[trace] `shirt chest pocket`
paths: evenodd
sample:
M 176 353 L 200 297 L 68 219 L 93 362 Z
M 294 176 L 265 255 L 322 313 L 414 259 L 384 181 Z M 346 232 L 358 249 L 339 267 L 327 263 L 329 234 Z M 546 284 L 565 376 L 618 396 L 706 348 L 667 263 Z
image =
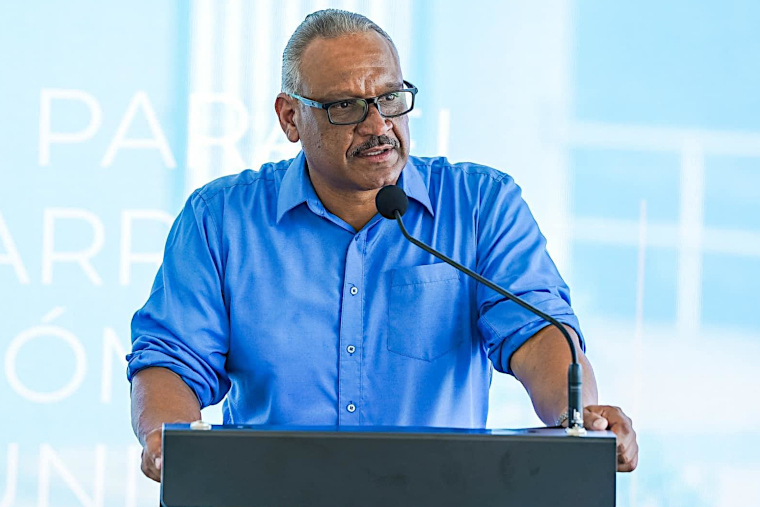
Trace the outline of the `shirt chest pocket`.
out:
M 388 330 L 387 347 L 390 352 L 421 360 L 432 361 L 450 351 L 462 342 L 469 333 L 469 305 L 466 299 L 465 284 L 461 281 L 462 274 L 447 264 L 440 263 L 393 270 L 391 274 L 388 313 Z

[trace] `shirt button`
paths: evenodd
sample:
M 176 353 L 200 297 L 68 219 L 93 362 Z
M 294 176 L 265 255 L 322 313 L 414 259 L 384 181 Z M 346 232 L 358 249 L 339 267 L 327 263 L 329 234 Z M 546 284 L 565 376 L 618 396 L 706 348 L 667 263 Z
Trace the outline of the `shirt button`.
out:
M 356 349 L 354 345 L 349 345 L 347 348 L 347 352 L 350 354 L 352 354 L 354 353 Z
M 355 286 L 351 286 L 350 291 L 351 295 L 357 295 L 358 293 L 358 288 Z
M 356 406 L 352 403 L 346 407 L 348 412 L 352 413 L 355 412 L 356 408 Z

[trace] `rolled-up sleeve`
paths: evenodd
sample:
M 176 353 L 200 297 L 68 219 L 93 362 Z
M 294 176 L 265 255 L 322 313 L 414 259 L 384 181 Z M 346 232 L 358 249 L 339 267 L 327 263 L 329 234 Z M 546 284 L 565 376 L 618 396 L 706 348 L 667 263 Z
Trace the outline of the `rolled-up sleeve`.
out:
M 478 221 L 478 270 L 481 275 L 493 281 L 562 323 L 571 326 L 578 334 L 583 350 L 585 346 L 578 320 L 571 308 L 569 290 L 546 250 L 546 242 L 521 195 L 520 189 L 509 176 L 505 175 L 502 179 L 487 186 L 481 191 Z M 478 285 L 478 327 L 491 362 L 498 371 L 511 374 L 510 361 L 512 354 L 538 331 L 550 324 L 539 317 L 486 287 Z
M 189 199 L 173 225 L 168 237 L 162 265 L 158 272 L 148 301 L 132 318 L 132 352 L 127 357 L 127 375 L 130 382 L 137 372 L 147 367 L 165 367 L 178 374 L 195 393 L 202 408 L 217 403 L 223 399 L 230 387 L 230 381 L 224 369 L 229 347 L 229 320 L 223 297 L 223 267 L 220 237 L 212 213 L 201 195 L 197 190 Z

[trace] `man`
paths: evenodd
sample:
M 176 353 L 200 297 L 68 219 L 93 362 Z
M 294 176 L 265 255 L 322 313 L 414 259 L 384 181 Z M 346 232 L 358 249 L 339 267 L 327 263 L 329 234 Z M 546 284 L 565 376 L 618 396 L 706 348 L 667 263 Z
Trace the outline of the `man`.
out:
M 540 418 L 550 426 L 566 421 L 566 373 L 571 356 L 561 332 L 403 240 L 396 223 L 382 219 L 375 209 L 375 195 L 384 185 L 399 184 L 411 198 L 404 220 L 412 234 L 519 295 L 567 325 L 575 341 L 584 370 L 585 425 L 590 429 L 610 429 L 618 435 L 618 470 L 629 471 L 636 467 L 638 450 L 630 419 L 617 407 L 598 406 L 594 373 L 584 354 L 578 323 L 569 304 L 568 291 L 545 250 L 545 242 L 511 177 L 483 166 L 409 157 L 408 111 L 412 109 L 417 88 L 403 80 L 397 50 L 386 33 L 365 17 L 332 9 L 311 14 L 292 35 L 283 55 L 283 90 L 276 98 L 275 109 L 286 137 L 303 148 L 297 158 L 215 181 L 192 194 L 169 234 L 164 260 L 148 302 L 133 318 L 133 352 L 128 356 L 132 395 L 133 427 L 143 447 L 142 471 L 159 481 L 161 423 L 199 420 L 201 408 L 225 399 L 224 422 L 314 425 L 392 425 L 484 427 L 492 368 L 515 375 L 524 385 Z

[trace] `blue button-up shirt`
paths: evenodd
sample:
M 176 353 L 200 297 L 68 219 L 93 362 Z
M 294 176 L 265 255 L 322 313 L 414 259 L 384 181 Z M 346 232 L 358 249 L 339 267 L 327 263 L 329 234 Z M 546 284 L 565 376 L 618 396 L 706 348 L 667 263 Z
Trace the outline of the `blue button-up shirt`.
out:
M 397 224 L 377 215 L 358 231 L 324 207 L 311 184 L 302 153 L 293 159 L 216 180 L 193 193 L 170 231 L 162 264 L 146 305 L 135 314 L 132 324 L 133 349 L 128 358 L 128 378 L 144 367 L 159 366 L 173 370 L 194 390 L 202 408 L 224 400 L 225 424 L 438 426 L 476 428 L 485 427 L 492 367 L 510 374 L 510 355 L 547 323 L 404 240 Z M 450 164 L 445 158 L 409 158 L 398 183 L 411 199 L 403 221 L 411 234 L 511 291 L 580 332 L 566 286 L 545 249 L 545 241 L 511 177 L 490 168 L 472 164 Z

